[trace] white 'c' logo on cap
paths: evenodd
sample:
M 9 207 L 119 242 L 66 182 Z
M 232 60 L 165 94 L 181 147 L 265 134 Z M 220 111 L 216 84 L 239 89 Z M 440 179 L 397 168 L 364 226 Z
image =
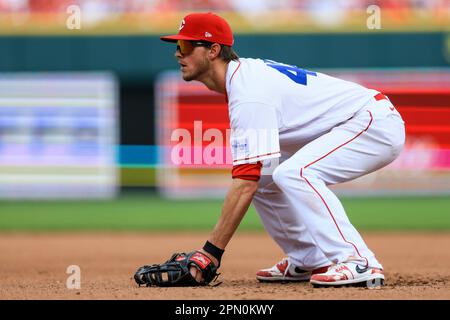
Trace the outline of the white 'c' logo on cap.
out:
M 181 22 L 179 29 L 180 30 L 182 30 L 184 28 L 185 24 L 185 20 L 183 19 Z

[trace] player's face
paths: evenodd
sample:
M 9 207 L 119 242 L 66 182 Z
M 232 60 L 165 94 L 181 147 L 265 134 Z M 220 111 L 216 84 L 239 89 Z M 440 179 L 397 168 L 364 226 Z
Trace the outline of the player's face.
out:
M 181 40 L 177 41 L 177 49 L 175 55 L 179 63 L 182 76 L 185 81 L 198 80 L 201 76 L 207 72 L 210 66 L 210 63 L 206 56 L 207 51 L 209 46 L 210 45 L 206 43 Z

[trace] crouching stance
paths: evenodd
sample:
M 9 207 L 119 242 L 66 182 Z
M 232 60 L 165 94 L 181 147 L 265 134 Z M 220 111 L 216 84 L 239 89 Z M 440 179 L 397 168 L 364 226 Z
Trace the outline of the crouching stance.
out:
M 287 256 L 274 266 L 257 272 L 256 278 L 261 281 L 310 281 L 313 286 L 381 286 L 384 281 L 383 267 L 349 220 L 341 203 L 328 186 L 352 180 L 382 168 L 397 158 L 403 147 L 405 139 L 404 121 L 386 96 L 379 92 L 348 81 L 270 60 L 239 58 L 233 50 L 233 33 L 225 20 L 212 13 L 194 13 L 183 18 L 178 35 L 160 37 L 165 41 L 177 43 L 176 55 L 184 81 L 198 80 L 208 88 L 225 95 L 229 110 L 231 133 L 230 141 L 233 160 L 232 183 L 225 199 L 221 215 L 205 246 L 187 259 L 188 263 L 182 268 L 188 284 L 203 284 L 211 281 L 212 271 L 203 267 L 198 261 L 200 257 L 208 262 L 206 266 L 219 266 L 225 248 L 252 202 L 260 216 L 266 230 Z M 261 168 L 275 163 L 279 162 L 273 173 L 266 174 Z M 136 281 L 159 282 L 150 276 L 138 276 Z M 176 257 L 166 264 L 165 268 L 172 270 Z M 171 279 L 178 279 L 176 271 Z M 187 268 L 196 283 L 187 274 Z

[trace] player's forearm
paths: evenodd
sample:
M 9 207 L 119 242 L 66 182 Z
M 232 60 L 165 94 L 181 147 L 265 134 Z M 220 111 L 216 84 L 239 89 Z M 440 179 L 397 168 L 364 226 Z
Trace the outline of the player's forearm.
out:
M 218 247 L 224 249 L 230 240 L 248 209 L 249 206 L 257 189 L 257 182 L 253 181 L 238 179 L 233 179 L 233 182 L 225 198 L 221 214 L 217 223 L 210 236 L 209 241 Z

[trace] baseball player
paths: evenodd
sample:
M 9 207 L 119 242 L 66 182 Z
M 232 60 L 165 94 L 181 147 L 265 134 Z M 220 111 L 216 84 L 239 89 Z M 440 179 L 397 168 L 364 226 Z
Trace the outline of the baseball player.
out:
M 194 13 L 186 16 L 182 21 L 177 35 L 163 36 L 160 40 L 177 43 L 176 56 L 183 79 L 200 81 L 209 89 L 225 95 L 229 108 L 230 126 L 232 131 L 230 141 L 233 159 L 232 184 L 226 196 L 220 217 L 208 240 L 199 253 L 219 266 L 222 254 L 251 203 L 255 206 L 265 228 L 287 256 L 273 267 L 258 271 L 256 276 L 259 281 L 309 281 L 315 286 L 340 286 L 344 285 L 381 286 L 384 282 L 383 267 L 349 220 L 341 203 L 328 186 L 357 178 L 379 169 L 396 159 L 403 147 L 405 139 L 404 123 L 399 113 L 385 95 L 351 82 L 270 60 L 239 58 L 232 48 L 234 40 L 231 28 L 224 19 L 212 13 Z M 275 162 L 279 163 L 271 175 L 261 174 L 262 168 Z M 192 276 L 201 281 L 203 275 L 198 267 L 191 267 Z

